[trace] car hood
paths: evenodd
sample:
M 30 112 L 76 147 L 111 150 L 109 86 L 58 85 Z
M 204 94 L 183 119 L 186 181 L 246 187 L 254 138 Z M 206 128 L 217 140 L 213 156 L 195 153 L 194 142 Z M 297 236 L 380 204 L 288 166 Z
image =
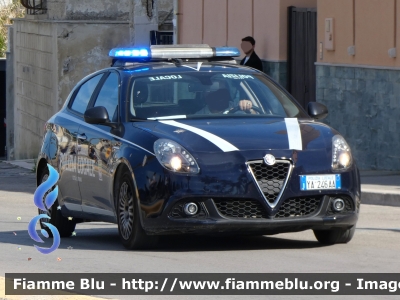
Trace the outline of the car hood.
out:
M 309 120 L 302 120 L 294 118 L 284 119 L 286 118 L 250 118 L 236 119 L 195 119 L 163 120 L 151 122 L 146 122 L 134 123 L 134 126 L 151 133 L 160 138 L 166 138 L 171 139 L 179 143 L 189 151 L 202 152 L 223 152 L 273 149 L 280 150 L 303 150 L 326 149 L 331 147 L 331 139 L 333 135 L 332 129 L 327 125 Z

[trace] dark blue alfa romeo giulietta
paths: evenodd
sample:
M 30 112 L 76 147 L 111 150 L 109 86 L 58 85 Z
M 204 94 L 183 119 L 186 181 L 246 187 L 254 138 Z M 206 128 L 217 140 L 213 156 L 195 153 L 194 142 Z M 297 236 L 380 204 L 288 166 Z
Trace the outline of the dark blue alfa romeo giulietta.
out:
M 353 237 L 360 207 L 360 186 L 359 173 L 348 145 L 339 132 L 317 121 L 327 116 L 327 107 L 313 101 L 305 111 L 285 90 L 263 73 L 250 68 L 236 65 L 233 58 L 241 53 L 235 48 L 213 48 L 199 45 L 195 47 L 173 46 L 153 46 L 149 49 L 113 49 L 110 53 L 114 66 L 94 73 L 81 80 L 71 92 L 63 108 L 47 122 L 45 134 L 37 165 L 37 185 L 49 178 L 48 164 L 59 172 L 58 199 L 47 212 L 51 219 L 41 219 L 42 228 L 46 229 L 45 220 L 56 226 L 62 237 L 71 236 L 78 222 L 99 221 L 117 223 L 121 240 L 126 249 L 150 248 L 161 234 L 212 234 L 263 235 L 312 229 L 318 241 L 325 244 L 348 243 Z

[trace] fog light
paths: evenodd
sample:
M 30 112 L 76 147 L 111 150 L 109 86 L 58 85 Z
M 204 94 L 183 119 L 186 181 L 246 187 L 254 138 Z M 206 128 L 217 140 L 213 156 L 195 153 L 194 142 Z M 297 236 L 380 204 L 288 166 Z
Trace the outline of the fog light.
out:
M 333 208 L 335 211 L 340 212 L 344 210 L 345 206 L 345 204 L 343 200 L 339 198 L 335 199 L 334 199 L 332 204 Z
M 197 204 L 193 203 L 186 203 L 184 206 L 184 210 L 185 214 L 192 216 L 194 215 L 198 212 L 198 208 Z

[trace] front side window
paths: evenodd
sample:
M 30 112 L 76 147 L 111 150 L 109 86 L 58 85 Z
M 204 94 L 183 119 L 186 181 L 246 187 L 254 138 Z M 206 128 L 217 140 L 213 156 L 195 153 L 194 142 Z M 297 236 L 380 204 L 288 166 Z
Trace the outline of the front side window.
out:
M 99 93 L 95 102 L 94 107 L 102 106 L 105 107 L 108 113 L 110 121 L 114 122 L 118 122 L 118 111 L 117 106 L 118 108 L 119 88 L 119 76 L 115 73 L 110 73 L 108 77 L 105 81 Z
M 228 116 L 265 116 L 288 117 L 306 117 L 305 113 L 279 88 L 272 82 L 266 78 L 257 74 L 248 74 L 213 72 L 184 72 L 173 74 L 165 74 L 157 76 L 139 77 L 134 80 L 130 90 L 130 114 L 136 118 L 151 119 L 197 118 L 215 116 L 221 117 Z
M 72 104 L 70 108 L 75 111 L 83 115 L 86 110 L 93 93 L 103 75 L 104 74 L 100 74 L 88 80 L 84 83 L 81 86 L 75 96 Z

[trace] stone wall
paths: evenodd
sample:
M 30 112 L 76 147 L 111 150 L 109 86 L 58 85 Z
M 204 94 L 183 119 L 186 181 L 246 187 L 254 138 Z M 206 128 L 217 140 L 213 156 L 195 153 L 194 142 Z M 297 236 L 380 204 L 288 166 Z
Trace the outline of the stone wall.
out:
M 28 16 L 24 19 L 16 19 L 12 28 L 13 36 L 9 39 L 12 43 L 10 51 L 7 55 L 10 60 L 11 68 L 6 72 L 14 78 L 7 80 L 7 120 L 14 123 L 8 123 L 7 136 L 8 159 L 17 159 L 36 158 L 40 148 L 45 122 L 60 109 L 71 90 L 83 77 L 97 70 L 110 66 L 112 60 L 107 56 L 111 48 L 131 45 L 135 42 L 147 45 L 150 38 L 149 30 L 158 30 L 158 12 L 165 12 L 172 8 L 172 0 L 160 0 L 159 6 L 154 5 L 151 19 L 144 10 L 144 5 L 148 1 L 138 0 L 47 0 L 47 14 Z
M 316 68 L 317 74 L 317 101 L 328 106 L 329 114 L 325 122 L 340 132 L 346 139 L 351 147 L 359 168 L 365 170 L 400 170 L 400 137 L 398 133 L 400 126 L 400 70 L 375 68 L 356 66 L 341 66 L 317 64 Z
M 33 158 L 37 156 L 41 144 L 45 122 L 60 109 L 71 90 L 83 77 L 97 70 L 110 66 L 111 60 L 107 55 L 111 48 L 127 44 L 129 39 L 129 23 L 113 21 L 43 21 L 19 19 L 14 22 L 14 61 L 13 65 L 14 71 L 14 145 L 10 146 L 15 159 Z
M 108 21 L 98 22 L 57 22 L 54 24 L 57 38 L 57 58 L 56 62 L 58 71 L 57 88 L 57 108 L 60 109 L 72 88 L 85 76 L 103 68 L 111 66 L 112 59 L 108 56 L 110 50 L 115 47 L 120 47 L 129 44 L 129 22 Z
M 10 49 L 14 43 L 14 29 L 11 25 L 8 29 L 8 41 L 9 47 L 6 53 L 6 59 L 8 63 L 6 63 L 6 119 L 7 123 L 6 128 L 6 134 L 7 160 L 14 159 L 14 129 L 15 125 L 14 118 L 14 70 L 13 65 L 14 57 L 14 53 L 10 51 Z
M 285 88 L 287 88 L 287 62 L 285 61 L 277 62 L 267 61 L 263 61 L 263 69 L 265 73 L 271 77 Z
M 52 27 L 51 23 L 26 22 L 25 20 L 14 20 L 14 61 L 13 65 L 14 71 L 14 95 L 15 99 L 14 106 L 14 148 L 19 150 L 10 149 L 15 159 L 28 158 L 34 157 L 34 152 L 38 153 L 42 139 L 43 130 L 45 122 L 54 114 L 56 108 L 52 105 L 56 94 L 56 81 L 53 49 L 54 39 Z
M 120 20 L 129 21 L 129 11 L 132 0 L 83 0 L 47 0 L 48 15 L 48 19 L 61 20 Z
M 277 62 L 262 60 L 263 66 L 263 72 L 269 76 L 281 85 L 286 89 L 287 87 L 287 61 Z M 242 61 L 243 55 L 242 57 L 235 59 L 238 65 L 239 64 L 240 64 L 241 59 Z
M 158 18 L 159 30 L 162 31 L 162 30 L 167 31 L 172 31 L 173 29 L 172 21 L 173 19 L 173 1 L 169 0 L 158 0 Z

